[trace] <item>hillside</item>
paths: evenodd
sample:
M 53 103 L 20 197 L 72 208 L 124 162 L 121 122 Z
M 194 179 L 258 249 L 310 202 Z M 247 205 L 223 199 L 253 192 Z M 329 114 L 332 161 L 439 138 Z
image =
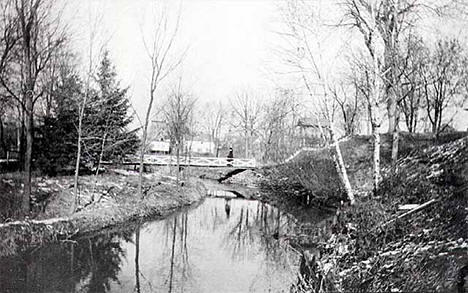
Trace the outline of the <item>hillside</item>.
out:
M 434 143 L 423 138 L 402 137 L 401 157 L 394 170 L 387 167 L 383 171 L 383 179 L 377 194 L 366 193 L 370 183 L 371 161 L 371 146 L 367 137 L 356 137 L 342 144 L 345 157 L 353 186 L 360 191 L 358 203 L 352 206 L 338 208 L 335 215 L 319 227 L 304 223 L 295 235 L 284 236 L 304 254 L 301 269 L 302 278 L 296 285 L 297 292 L 308 292 L 320 287 L 325 290 L 335 291 L 350 290 L 407 292 L 412 291 L 449 292 L 464 292 L 468 270 L 468 137 L 445 143 L 457 137 L 453 136 Z M 331 177 L 336 176 L 326 150 L 321 154 L 304 154 L 301 160 L 278 168 L 291 172 L 279 179 L 283 184 L 293 182 L 299 183 L 309 176 L 309 183 L 321 184 L 308 189 L 301 185 L 292 186 L 282 196 L 289 199 L 306 195 L 313 196 L 321 193 L 322 197 L 315 197 L 316 202 L 337 202 L 339 196 L 333 195 L 333 189 L 340 192 L 338 180 Z M 384 136 L 383 151 L 383 164 L 388 167 L 390 153 L 389 138 Z M 419 209 L 402 211 L 399 207 L 406 204 L 415 204 Z M 277 170 L 269 170 L 269 176 L 279 174 Z M 295 172 L 294 167 L 301 169 Z M 429 144 L 434 146 L 422 147 Z M 333 196 L 326 197 L 327 193 Z
M 290 202 L 310 206 L 338 206 L 341 201 L 347 201 L 334 164 L 329 149 L 324 148 L 319 150 L 302 152 L 289 163 L 263 169 L 263 179 L 259 185 L 265 193 L 265 197 L 270 201 Z M 352 186 L 359 195 L 366 195 L 372 188 L 372 138 L 368 136 L 356 136 L 340 143 L 341 150 Z M 436 141 L 431 135 L 402 133 L 400 140 L 399 157 L 403 158 L 415 153 L 427 147 L 443 144 L 467 136 L 468 132 L 458 132 L 441 135 Z M 382 169 L 389 167 L 391 160 L 391 135 L 383 134 L 381 138 L 381 159 Z

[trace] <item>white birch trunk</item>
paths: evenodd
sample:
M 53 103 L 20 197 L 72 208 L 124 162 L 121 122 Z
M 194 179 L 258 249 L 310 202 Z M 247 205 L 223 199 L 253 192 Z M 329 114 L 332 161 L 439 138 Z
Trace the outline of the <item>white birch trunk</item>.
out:
M 380 134 L 378 130 L 378 127 L 374 125 L 373 128 L 373 144 L 374 142 L 373 160 L 374 170 L 373 174 L 374 190 L 374 194 L 378 189 L 378 187 L 380 183 L 381 178 L 380 169 Z
M 395 166 L 398 159 L 399 145 L 399 141 L 400 135 L 399 131 L 398 126 L 397 126 L 392 135 L 392 152 L 391 156 L 392 160 L 392 165 Z
M 98 162 L 96 170 L 94 177 L 94 182 L 91 194 L 91 202 L 95 201 L 94 200 L 94 194 L 96 187 L 98 179 L 99 172 L 101 165 L 103 157 L 105 146 L 105 142 L 107 138 L 107 131 L 106 131 L 103 137 L 103 139 L 101 145 L 100 156 L 99 154 Z
M 336 161 L 338 169 L 339 174 L 346 191 L 348 198 L 350 201 L 351 205 L 355 205 L 355 199 L 353 190 L 351 186 L 344 161 L 342 155 L 338 140 L 337 141 L 334 128 L 331 124 L 330 127 L 330 132 L 331 140 L 336 152 Z
M 78 205 L 78 189 L 79 169 L 81 157 L 82 139 L 82 125 L 84 114 L 85 108 L 87 101 L 87 94 L 86 92 L 82 105 L 80 110 L 79 108 L 78 127 L 77 152 L 76 159 L 74 178 L 74 182 L 73 195 L 74 196 L 73 201 L 71 208 L 70 213 L 74 213 Z
M 141 144 L 140 148 L 139 167 L 138 188 L 138 195 L 139 195 L 141 199 L 143 196 L 143 192 L 142 188 L 143 182 L 144 160 L 144 155 L 146 150 L 147 132 L 151 111 L 153 100 L 153 95 L 150 99 L 150 102 L 147 111 L 144 128 L 143 127 L 143 132 Z

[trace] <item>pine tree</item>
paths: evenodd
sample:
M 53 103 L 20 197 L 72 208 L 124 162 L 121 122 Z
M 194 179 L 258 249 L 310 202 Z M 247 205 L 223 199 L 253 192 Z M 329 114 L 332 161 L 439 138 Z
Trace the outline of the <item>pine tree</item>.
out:
M 138 147 L 139 143 L 138 138 L 135 131 L 129 131 L 129 126 L 132 121 L 132 117 L 128 115 L 130 104 L 128 97 L 128 88 L 121 88 L 115 68 L 111 62 L 108 51 L 105 51 L 98 70 L 96 80 L 97 87 L 95 99 L 91 101 L 87 117 L 87 122 L 93 131 L 92 137 L 98 138 L 92 141 L 95 143 L 88 148 L 95 165 L 99 164 L 101 160 L 117 160 L 127 154 L 134 153 Z
M 62 173 L 68 169 L 71 171 L 76 154 L 76 146 L 77 136 L 76 123 L 78 114 L 77 107 L 78 100 L 82 94 L 82 83 L 78 75 L 71 71 L 63 70 L 57 78 L 57 85 L 51 94 L 53 101 L 53 108 L 48 115 L 43 117 L 43 122 L 36 131 L 40 134 L 37 140 L 34 155 L 37 167 L 43 172 L 49 175 L 55 175 Z
M 130 104 L 127 95 L 128 89 L 120 87 L 117 77 L 116 71 L 109 58 L 109 53 L 105 52 L 99 66 L 93 87 L 88 94 L 89 98 L 85 106 L 82 129 L 83 147 L 81 165 L 89 167 L 93 166 L 98 167 L 101 161 L 106 160 L 116 161 L 125 155 L 134 153 L 140 144 L 135 131 L 127 130 L 132 119 L 128 114 Z M 41 138 L 38 140 L 35 155 L 38 167 L 44 172 L 50 175 L 55 175 L 71 169 L 76 159 L 78 128 L 78 117 L 79 113 L 78 106 L 84 94 L 82 82 L 76 72 L 64 70 L 58 77 L 57 85 L 53 93 L 54 107 L 51 116 L 45 117 L 42 125 L 38 130 Z

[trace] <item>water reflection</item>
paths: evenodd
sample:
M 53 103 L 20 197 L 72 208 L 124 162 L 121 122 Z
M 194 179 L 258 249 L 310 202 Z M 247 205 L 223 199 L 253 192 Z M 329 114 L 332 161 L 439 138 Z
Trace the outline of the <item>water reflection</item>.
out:
M 139 259 L 140 239 L 140 226 L 137 226 L 137 228 L 135 232 L 135 288 L 137 293 L 139 293 L 141 292 L 140 285 L 140 278 Z
M 229 219 L 230 215 L 230 212 L 231 208 L 230 203 L 231 199 L 225 199 L 225 210 L 227 219 Z
M 76 242 L 52 245 L 14 257 L 0 259 L 0 288 L 12 292 L 156 292 L 234 292 L 264 291 L 287 292 L 295 280 L 298 260 L 296 255 L 283 240 L 283 235 L 287 235 L 294 226 L 294 221 L 273 207 L 255 201 L 214 199 L 209 199 L 196 208 L 178 213 L 164 220 L 131 227 L 127 230 L 80 239 Z
M 131 232 L 119 231 L 121 232 L 80 239 L 76 242 L 68 242 L 49 246 L 25 252 L 21 255 L 13 257 L 4 257 L 0 259 L 0 288 L 8 292 L 72 292 L 76 291 L 93 292 L 106 292 L 110 290 L 112 283 L 118 282 L 118 278 L 122 264 L 122 261 L 125 257 L 125 251 L 121 245 L 122 241 L 131 241 Z

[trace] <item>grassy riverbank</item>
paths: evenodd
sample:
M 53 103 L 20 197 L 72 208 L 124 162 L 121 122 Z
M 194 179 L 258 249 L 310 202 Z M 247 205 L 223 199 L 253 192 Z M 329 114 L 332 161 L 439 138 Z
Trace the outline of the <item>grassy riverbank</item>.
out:
M 286 235 L 296 247 L 302 247 L 304 258 L 301 268 L 302 280 L 297 287 L 297 292 L 316 292 L 348 290 L 379 291 L 420 291 L 455 292 L 463 283 L 468 270 L 468 137 L 445 144 L 425 147 L 434 143 L 424 137 L 402 137 L 401 158 L 395 170 L 384 168 L 383 180 L 376 196 L 369 193 L 372 159 L 371 144 L 367 138 L 359 137 L 343 143 L 343 152 L 353 186 L 358 190 L 358 203 L 351 207 L 341 207 L 332 219 L 323 222 L 320 227 L 305 224 L 296 235 Z M 265 190 L 278 190 L 281 185 L 286 187 L 282 192 L 272 193 L 270 197 L 280 197 L 284 201 L 306 205 L 308 195 L 310 205 L 323 204 L 335 205 L 344 198 L 329 158 L 325 150 L 312 154 L 305 154 L 301 161 L 279 167 L 278 170 L 267 170 L 266 177 L 274 179 L 270 185 L 266 180 L 262 184 Z M 398 209 L 402 204 L 421 204 L 427 203 L 420 211 L 407 213 Z M 384 136 L 383 153 L 383 165 L 389 166 L 389 138 Z M 458 138 L 454 136 L 444 141 Z M 285 169 L 290 172 L 281 174 Z
M 4 223 L 0 224 L 0 255 L 13 254 L 19 249 L 37 245 L 47 242 L 70 238 L 87 233 L 141 219 L 162 217 L 171 213 L 180 207 L 194 203 L 204 196 L 205 190 L 201 181 L 195 179 L 184 182 L 184 186 L 177 185 L 174 178 L 157 173 L 145 175 L 144 186 L 145 195 L 141 199 L 137 193 L 137 173 L 121 172 L 122 171 L 97 176 L 85 176 L 80 178 L 80 205 L 78 211 L 70 215 L 70 209 L 73 198 L 73 182 L 71 177 L 42 178 L 36 179 L 35 200 L 34 210 L 28 219 L 4 219 Z M 13 175 L 2 177 L 2 187 L 7 195 L 13 196 L 14 192 L 21 189 Z M 15 205 L 10 203 L 11 208 Z

